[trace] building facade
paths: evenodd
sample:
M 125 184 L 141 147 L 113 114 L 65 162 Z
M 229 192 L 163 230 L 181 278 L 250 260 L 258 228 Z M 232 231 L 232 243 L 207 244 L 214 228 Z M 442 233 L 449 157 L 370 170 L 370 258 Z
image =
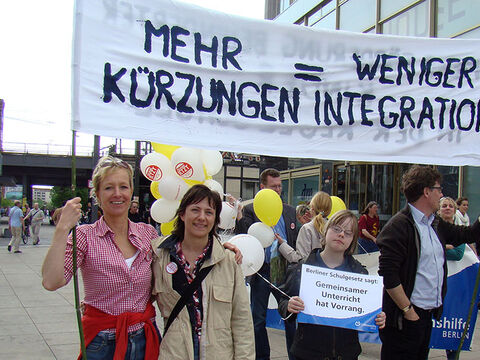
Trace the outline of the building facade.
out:
M 321 29 L 342 30 L 366 33 L 421 37 L 457 38 L 480 39 L 480 1 L 464 0 L 274 0 L 266 0 L 265 9 L 265 18 L 276 22 L 294 24 Z M 284 199 L 293 205 L 306 201 L 318 190 L 323 190 L 344 200 L 348 208 L 354 211 L 361 211 L 368 201 L 375 200 L 380 204 L 380 219 L 384 222 L 406 204 L 400 190 L 401 175 L 411 164 L 385 163 L 366 163 L 343 161 L 336 162 L 319 160 L 312 166 L 297 167 L 294 160 L 290 159 L 288 168 L 282 171 Z M 444 195 L 453 197 L 466 196 L 470 199 L 470 215 L 480 214 L 480 167 L 437 166 L 438 170 L 444 175 Z

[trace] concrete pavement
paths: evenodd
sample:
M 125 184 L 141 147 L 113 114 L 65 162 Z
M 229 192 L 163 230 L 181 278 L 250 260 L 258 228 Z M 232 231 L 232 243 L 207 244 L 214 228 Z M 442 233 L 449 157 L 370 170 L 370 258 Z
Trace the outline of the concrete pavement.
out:
M 40 245 L 36 246 L 31 245 L 31 239 L 28 245 L 21 245 L 22 254 L 14 254 L 7 251 L 8 238 L 0 238 L 0 359 L 39 360 L 62 359 L 75 359 L 78 354 L 79 344 L 77 327 L 74 309 L 73 281 L 63 288 L 55 292 L 46 291 L 41 284 L 41 266 L 55 228 L 49 225 L 45 225 L 41 227 Z M 271 359 L 278 360 L 287 360 L 283 331 L 269 329 L 269 335 L 271 346 Z M 477 323 L 472 352 L 462 352 L 460 359 L 480 359 L 480 337 L 479 320 Z M 362 343 L 363 352 L 359 359 L 380 359 L 380 345 Z M 446 358 L 444 350 L 431 350 L 429 359 L 437 359 Z M 0 230 L 2 234 L 5 225 L 1 225 Z

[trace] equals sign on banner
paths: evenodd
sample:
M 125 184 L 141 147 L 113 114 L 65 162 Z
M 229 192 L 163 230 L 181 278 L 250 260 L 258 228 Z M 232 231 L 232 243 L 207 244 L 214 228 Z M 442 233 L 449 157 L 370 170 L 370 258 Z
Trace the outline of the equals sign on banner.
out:
M 303 64 L 301 63 L 296 63 L 294 66 L 296 70 L 299 70 L 309 72 L 316 72 L 320 73 L 324 71 L 322 67 Z M 294 77 L 300 79 L 307 81 L 313 81 L 320 82 L 322 81 L 320 77 L 318 76 L 306 73 L 295 73 Z

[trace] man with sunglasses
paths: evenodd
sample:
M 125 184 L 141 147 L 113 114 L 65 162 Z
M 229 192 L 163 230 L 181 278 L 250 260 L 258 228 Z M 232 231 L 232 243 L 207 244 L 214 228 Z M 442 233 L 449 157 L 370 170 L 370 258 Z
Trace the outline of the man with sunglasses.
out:
M 382 343 L 381 358 L 385 360 L 408 359 L 427 359 L 433 318 L 439 320 L 442 312 L 442 306 L 446 291 L 447 270 L 445 252 L 446 243 L 457 246 L 463 243 L 472 243 L 480 238 L 480 225 L 478 220 L 470 227 L 458 226 L 445 222 L 436 215 L 442 195 L 441 174 L 436 170 L 427 166 L 414 165 L 403 175 L 401 188 L 407 200 L 407 206 L 390 219 L 377 238 L 377 244 L 380 250 L 379 267 L 379 275 L 383 276 L 384 289 L 383 298 L 383 310 L 387 315 L 386 327 L 379 332 Z

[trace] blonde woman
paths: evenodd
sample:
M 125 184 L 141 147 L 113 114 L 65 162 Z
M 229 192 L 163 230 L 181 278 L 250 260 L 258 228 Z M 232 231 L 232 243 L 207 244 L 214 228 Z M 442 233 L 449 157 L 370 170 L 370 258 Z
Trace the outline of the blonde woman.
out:
M 101 159 L 94 170 L 92 195 L 102 209 L 104 214 L 96 223 L 77 226 L 76 233 L 78 253 L 77 264 L 82 273 L 85 296 L 84 301 L 85 309 L 82 321 L 85 337 L 87 359 L 141 359 L 157 359 L 159 348 L 159 334 L 155 324 L 155 311 L 151 300 L 152 278 L 151 266 L 153 255 L 150 241 L 158 237 L 156 230 L 151 226 L 143 223 L 136 224 L 128 220 L 128 212 L 133 192 L 133 172 L 131 166 L 123 160 L 109 156 Z M 62 209 L 51 244 L 42 267 L 43 285 L 47 290 L 53 291 L 66 285 L 73 275 L 72 238 L 70 231 L 77 223 L 81 216 L 81 199 L 77 197 L 68 201 Z
M 310 202 L 310 207 L 313 219 L 300 228 L 296 243 L 296 250 L 294 249 L 286 242 L 277 235 L 276 236 L 280 243 L 279 250 L 282 255 L 286 258 L 288 262 L 298 262 L 308 256 L 314 248 L 322 248 L 321 242 L 323 238 L 326 224 L 326 218 L 331 211 L 332 203 L 330 195 L 322 191 L 318 191 L 312 198 Z

